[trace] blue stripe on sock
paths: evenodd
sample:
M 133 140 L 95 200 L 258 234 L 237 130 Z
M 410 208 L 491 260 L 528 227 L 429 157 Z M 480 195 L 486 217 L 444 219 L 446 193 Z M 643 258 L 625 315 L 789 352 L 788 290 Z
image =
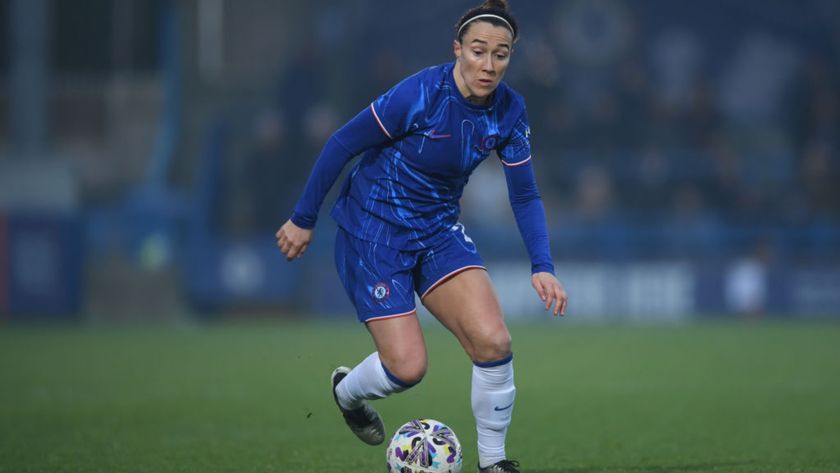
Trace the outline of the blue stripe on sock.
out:
M 489 368 L 503 365 L 508 363 L 512 361 L 513 355 L 512 353 L 504 358 L 500 360 L 488 362 L 473 362 L 474 365 L 481 368 Z
M 388 370 L 388 368 L 382 362 L 381 364 L 388 378 L 395 384 L 403 388 L 410 388 L 414 386 L 420 382 L 420 379 L 412 383 L 407 383 L 401 380 Z

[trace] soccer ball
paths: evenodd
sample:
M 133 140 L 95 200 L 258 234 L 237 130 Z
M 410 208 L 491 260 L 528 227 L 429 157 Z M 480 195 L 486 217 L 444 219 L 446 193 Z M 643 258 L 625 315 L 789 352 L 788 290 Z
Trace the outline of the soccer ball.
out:
M 447 425 L 432 419 L 415 419 L 401 426 L 391 440 L 386 453 L 388 471 L 392 473 L 460 473 L 462 466 L 462 452 L 460 444 L 454 432 Z

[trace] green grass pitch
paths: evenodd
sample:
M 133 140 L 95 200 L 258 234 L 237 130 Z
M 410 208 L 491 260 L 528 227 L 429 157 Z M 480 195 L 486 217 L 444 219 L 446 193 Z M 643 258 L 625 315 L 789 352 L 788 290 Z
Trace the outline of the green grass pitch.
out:
M 368 333 L 359 324 L 257 323 L 253 324 L 139 329 L 0 327 L 0 472 L 347 472 L 384 472 L 385 447 L 364 446 L 346 429 L 329 393 L 328 376 L 336 364 L 355 364 L 373 349 Z M 524 473 L 665 472 L 840 472 L 840 324 L 724 323 L 663 327 L 588 326 L 557 320 L 550 323 L 512 327 L 518 390 L 513 422 L 508 435 L 508 455 L 522 462 Z M 390 431 L 413 417 L 434 417 L 450 425 L 463 443 L 465 472 L 476 471 L 475 431 L 469 402 L 470 364 L 453 338 L 434 323 L 424 319 L 431 366 L 425 380 L 413 390 L 376 403 Z

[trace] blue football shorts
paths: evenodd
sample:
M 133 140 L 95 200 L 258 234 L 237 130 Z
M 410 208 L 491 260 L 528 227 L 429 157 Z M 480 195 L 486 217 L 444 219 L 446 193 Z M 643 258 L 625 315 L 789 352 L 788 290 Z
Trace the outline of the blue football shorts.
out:
M 415 292 L 422 298 L 436 287 L 458 273 L 473 268 L 487 269 L 472 240 L 465 234 L 463 225 L 459 223 L 448 230 L 442 241 L 434 247 L 413 251 L 402 251 L 377 243 L 358 239 L 339 226 L 336 237 L 335 257 L 338 274 L 349 297 L 356 309 L 359 321 L 367 323 L 371 321 L 410 315 L 415 312 Z

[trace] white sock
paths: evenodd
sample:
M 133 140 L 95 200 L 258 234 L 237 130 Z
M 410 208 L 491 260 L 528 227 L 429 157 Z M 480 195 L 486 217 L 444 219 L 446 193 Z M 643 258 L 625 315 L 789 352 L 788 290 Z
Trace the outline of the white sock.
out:
M 346 409 L 354 409 L 360 407 L 363 400 L 381 399 L 393 393 L 403 391 L 413 386 L 400 381 L 386 370 L 379 357 L 378 352 L 374 352 L 355 367 L 350 372 L 336 387 L 336 392 L 339 404 Z
M 471 402 L 473 411 L 477 426 L 479 462 L 480 467 L 486 467 L 506 458 L 505 449 L 505 437 L 511 418 L 515 396 L 512 355 L 498 362 L 474 364 L 473 368 Z

